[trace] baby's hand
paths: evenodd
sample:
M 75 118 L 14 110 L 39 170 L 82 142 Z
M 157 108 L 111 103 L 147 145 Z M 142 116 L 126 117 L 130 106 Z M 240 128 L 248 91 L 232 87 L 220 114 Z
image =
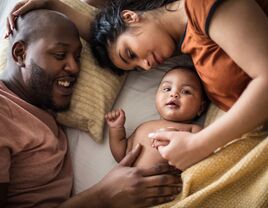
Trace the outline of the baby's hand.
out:
M 110 128 L 120 128 L 124 127 L 125 121 L 125 112 L 121 109 L 117 109 L 115 110 L 114 110 L 106 114 L 105 117 L 106 121 Z

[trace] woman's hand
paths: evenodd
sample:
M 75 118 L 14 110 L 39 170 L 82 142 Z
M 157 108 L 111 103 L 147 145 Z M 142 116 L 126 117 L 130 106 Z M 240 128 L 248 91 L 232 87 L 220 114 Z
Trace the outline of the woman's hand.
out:
M 94 16 L 81 13 L 80 11 L 75 9 L 62 1 L 58 0 L 20 0 L 14 7 L 11 11 L 7 19 L 7 31 L 5 35 L 5 39 L 6 38 L 12 33 L 13 29 L 15 29 L 15 22 L 18 16 L 22 15 L 30 11 L 30 10 L 39 9 L 48 9 L 60 12 L 64 14 L 71 19 L 71 21 L 75 24 L 79 31 L 80 35 L 83 39 L 87 41 L 90 36 L 90 26 Z
M 135 148 L 120 162 L 118 166 L 108 173 L 98 185 L 99 186 L 100 198 L 103 203 L 104 207 L 146 207 L 155 205 L 173 200 L 177 194 L 181 191 L 181 181 L 180 176 L 170 174 L 174 169 L 166 164 L 160 164 L 154 167 L 145 169 L 140 168 L 136 167 L 131 167 L 139 155 L 141 151 L 141 145 Z
M 152 146 L 157 149 L 161 155 L 164 159 L 168 160 L 169 164 L 175 167 L 180 170 L 184 170 L 194 164 L 206 157 L 212 153 L 202 143 L 198 137 L 198 133 L 194 134 L 184 131 L 158 131 L 147 135 L 152 139 Z
M 18 16 L 22 15 L 29 11 L 34 9 L 38 9 L 42 8 L 44 9 L 48 9 L 49 7 L 50 0 L 22 0 L 18 2 L 11 11 L 8 17 L 7 18 L 7 30 L 5 36 L 6 39 L 12 32 L 15 28 L 16 26 L 15 22 Z

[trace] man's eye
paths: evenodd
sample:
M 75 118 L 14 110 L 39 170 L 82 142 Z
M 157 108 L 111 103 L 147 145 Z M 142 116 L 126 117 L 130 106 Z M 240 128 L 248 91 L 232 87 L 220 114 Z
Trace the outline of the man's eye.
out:
M 75 57 L 75 61 L 78 63 L 80 63 L 81 59 L 81 56 L 79 55 Z
M 54 55 L 57 60 L 63 60 L 66 56 L 66 54 L 64 53 L 55 53 Z

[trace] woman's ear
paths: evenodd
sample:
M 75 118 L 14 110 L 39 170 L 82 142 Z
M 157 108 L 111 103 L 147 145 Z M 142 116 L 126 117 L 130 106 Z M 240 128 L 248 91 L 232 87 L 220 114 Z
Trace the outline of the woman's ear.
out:
M 136 12 L 129 10 L 124 10 L 121 12 L 121 16 L 123 20 L 126 24 L 136 23 L 139 22 L 140 18 L 138 14 Z
M 20 67 L 24 67 L 25 65 L 24 60 L 25 62 L 26 52 L 26 46 L 25 42 L 21 41 L 19 41 L 14 44 L 13 43 L 12 52 L 12 56 L 16 64 Z

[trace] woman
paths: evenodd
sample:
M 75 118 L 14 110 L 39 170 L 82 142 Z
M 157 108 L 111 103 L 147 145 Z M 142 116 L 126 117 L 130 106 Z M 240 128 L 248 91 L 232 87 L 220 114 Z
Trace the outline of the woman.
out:
M 210 155 L 213 151 L 266 122 L 268 118 L 268 67 L 268 20 L 264 10 L 265 2 L 250 0 L 225 1 L 207 0 L 183 0 L 177 1 L 171 0 L 127 1 L 123 0 L 114 2 L 100 13 L 90 29 L 89 23 L 93 22 L 89 17 L 85 17 L 59 1 L 28 0 L 17 4 L 9 18 L 11 29 L 14 25 L 13 20 L 17 16 L 31 9 L 43 7 L 53 9 L 64 13 L 72 19 L 79 28 L 81 36 L 90 41 L 93 53 L 103 66 L 108 66 L 116 71 L 119 69 L 130 70 L 137 68 L 148 70 L 164 61 L 175 53 L 176 49 L 191 56 L 209 97 L 217 106 L 228 112 L 214 123 L 195 134 L 184 132 L 155 132 L 149 135 L 157 142 L 154 143 L 162 156 L 179 169 L 183 170 Z

